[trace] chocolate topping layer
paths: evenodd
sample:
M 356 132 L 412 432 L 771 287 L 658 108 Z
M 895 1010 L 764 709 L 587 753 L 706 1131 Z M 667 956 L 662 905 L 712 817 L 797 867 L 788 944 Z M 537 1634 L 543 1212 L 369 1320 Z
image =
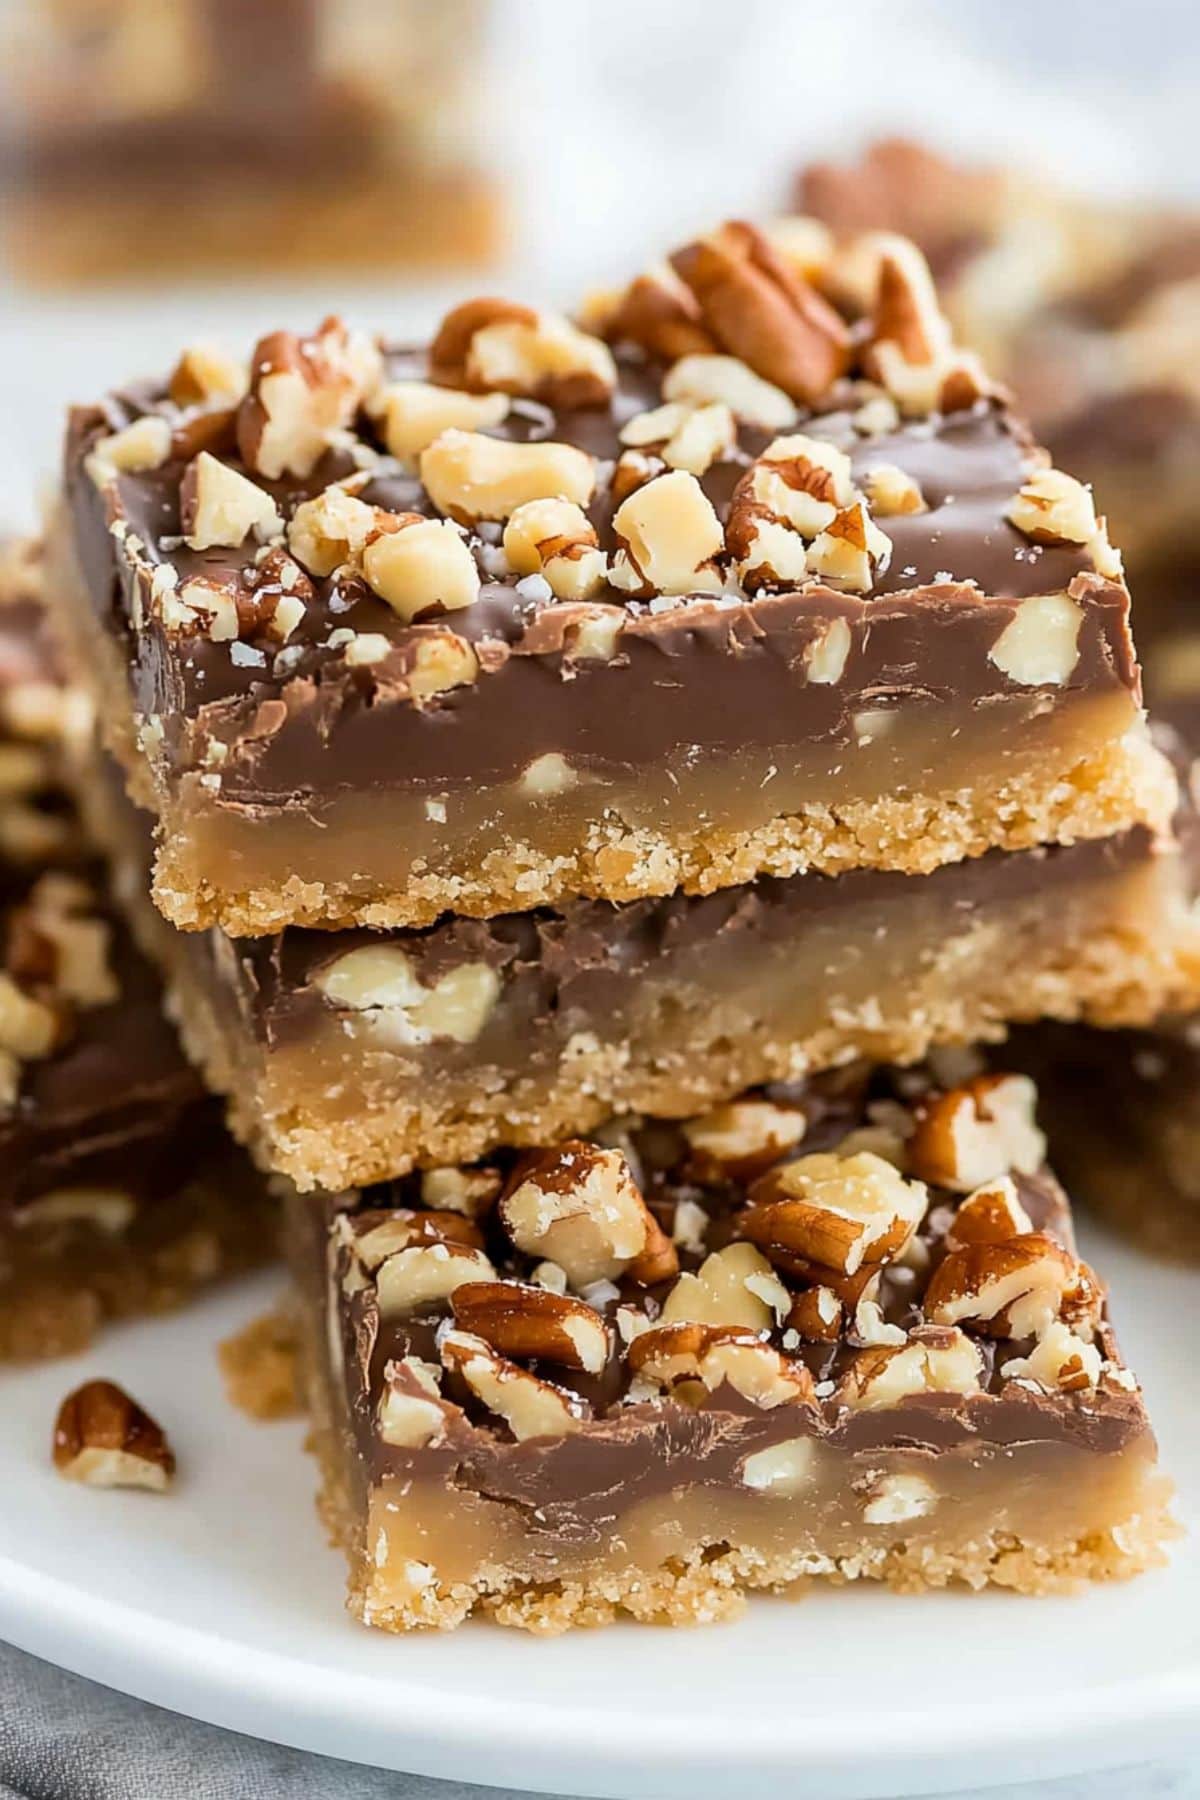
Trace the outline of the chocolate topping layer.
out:
M 705 752 L 807 742 L 853 746 L 855 713 L 927 703 L 968 712 L 1022 690 L 988 656 L 1023 597 L 1068 590 L 1082 609 L 1076 665 L 1053 693 L 1057 705 L 1079 694 L 1138 689 L 1123 586 L 1096 573 L 1088 549 L 1072 543 L 1034 543 L 1003 516 L 1035 460 L 1026 433 L 995 400 L 866 435 L 854 421 L 867 390 L 844 381 L 794 427 L 845 448 L 857 483 L 879 464 L 897 465 L 919 484 L 926 510 L 883 518 L 893 552 L 865 595 L 809 580 L 801 590 L 747 595 L 730 576 L 723 594 L 636 600 L 606 585 L 589 606 L 619 606 L 620 627 L 611 658 L 577 659 L 570 651 L 582 609 L 503 569 L 498 526 L 473 529 L 468 540 L 482 578 L 478 598 L 451 614 L 432 607 L 407 624 L 351 568 L 313 577 L 302 616 L 283 646 L 250 623 L 233 642 L 164 628 L 151 585 L 202 578 L 230 594 L 248 619 L 264 578 L 252 548 L 189 550 L 181 539 L 180 494 L 187 462 L 203 447 L 269 492 L 286 520 L 302 500 L 355 472 L 351 450 L 331 449 L 306 479 L 269 480 L 247 469 L 236 448 L 232 411 L 182 412 L 155 386 L 123 392 L 71 415 L 65 477 L 76 545 L 97 610 L 126 644 L 134 713 L 160 722 L 168 768 L 207 771 L 220 805 L 274 808 L 351 790 L 450 786 L 510 779 L 541 755 L 560 750 L 584 773 L 635 772 L 691 745 Z M 624 423 L 659 403 L 663 367 L 625 353 L 611 404 L 563 410 L 520 398 L 490 436 L 523 443 L 551 440 L 579 447 L 600 461 L 591 517 L 602 550 L 613 550 L 611 475 Z M 160 467 L 116 474 L 98 490 L 83 464 L 104 437 L 150 412 L 169 421 L 174 451 Z M 477 652 L 476 677 L 414 704 L 408 681 L 419 649 L 449 628 Z M 394 513 L 437 514 L 417 476 L 361 440 L 356 454 L 369 471 L 360 499 Z M 774 433 L 740 424 L 735 449 L 701 478 L 723 523 L 735 485 Z M 839 679 L 810 681 L 805 660 L 833 620 L 845 620 L 851 639 Z M 396 350 L 385 357 L 389 380 L 430 379 L 423 354 Z M 346 632 L 386 639 L 388 652 L 369 666 L 348 664 Z

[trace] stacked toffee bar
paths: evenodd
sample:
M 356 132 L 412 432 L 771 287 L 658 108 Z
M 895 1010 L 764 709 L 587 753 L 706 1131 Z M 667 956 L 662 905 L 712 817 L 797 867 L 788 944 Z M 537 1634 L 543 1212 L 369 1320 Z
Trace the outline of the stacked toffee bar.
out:
M 1027 1078 L 870 1071 L 1042 1016 L 1141 1025 L 1198 991 L 1173 768 L 1145 728 L 1120 561 L 1087 489 L 1053 467 L 944 321 L 920 253 L 896 239 L 830 251 L 821 234 L 732 223 L 569 320 L 496 298 L 458 306 L 425 350 L 383 346 L 328 319 L 311 337 L 265 336 L 246 367 L 193 347 L 164 382 L 129 387 L 73 414 L 48 558 L 62 627 L 141 819 L 97 758 L 77 770 L 89 819 L 115 859 L 132 928 L 162 968 L 186 1045 L 262 1166 L 292 1177 L 291 1240 L 330 1523 L 350 1553 L 359 1614 L 388 1628 L 455 1623 L 475 1608 L 541 1630 L 612 1617 L 712 1618 L 741 1590 L 823 1574 L 1042 1588 L 1143 1566 L 1166 1529 L 1151 1435 L 1044 1155 Z M 874 257 L 865 308 L 849 291 Z
M 109 898 L 105 870 L 68 797 L 63 763 L 88 739 L 91 711 L 84 694 L 66 685 L 41 602 L 38 560 L 22 548 L 8 546 L 0 570 L 0 1190 L 0 1361 L 78 1352 L 106 1319 L 163 1311 L 218 1277 L 270 1257 L 278 1232 L 262 1179 L 223 1131 L 219 1109 L 183 1056 L 163 1012 L 161 985 Z

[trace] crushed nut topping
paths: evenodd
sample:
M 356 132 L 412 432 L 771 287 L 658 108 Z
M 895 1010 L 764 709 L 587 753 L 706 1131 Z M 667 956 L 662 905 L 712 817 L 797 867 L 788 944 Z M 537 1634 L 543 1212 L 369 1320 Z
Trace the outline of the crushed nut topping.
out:
M 587 600 L 600 590 L 607 576 L 607 559 L 599 549 L 596 531 L 581 507 L 566 499 L 533 500 L 515 509 L 507 523 L 501 543 L 511 568 L 520 575 L 541 574 L 557 598 L 565 600 Z
M 1065 1404 L 1127 1385 L 1106 1320 L 1101 1287 L 1070 1246 L 1068 1216 L 1052 1178 L 1034 1166 L 1022 1091 L 1002 1087 L 1018 1077 L 973 1077 L 978 1086 L 941 1093 L 924 1072 L 813 1079 L 797 1098 L 752 1093 L 683 1125 L 633 1120 L 606 1144 L 577 1140 L 550 1150 L 502 1153 L 500 1169 L 433 1170 L 394 1185 L 392 1202 L 339 1216 L 333 1294 L 365 1333 L 384 1333 L 389 1388 L 378 1390 L 380 1435 L 401 1447 L 440 1442 L 468 1421 L 523 1441 L 570 1432 L 608 1406 L 723 1408 L 731 1395 L 754 1410 L 797 1409 L 792 1445 L 856 1412 L 879 1411 L 938 1394 L 965 1408 L 1053 1393 Z M 1021 1121 L 1016 1163 L 965 1192 L 965 1173 L 925 1186 L 927 1122 L 967 1095 L 982 1126 Z M 855 1144 L 886 1117 L 895 1164 Z M 763 1463 L 762 1485 L 801 1479 L 804 1460 L 789 1453 L 777 1472 Z M 878 1509 L 909 1500 L 874 1495 Z
M 1083 613 L 1072 578 L 1083 571 L 1120 583 L 1121 564 L 1085 487 L 1039 460 L 973 358 L 955 344 L 922 255 L 907 240 L 876 231 L 838 244 L 813 220 L 786 219 L 766 229 L 730 220 L 581 310 L 582 323 L 495 296 L 467 300 L 445 316 L 428 350 L 386 348 L 331 317 L 306 337 L 282 330 L 260 339 L 248 366 L 198 345 L 184 349 L 160 397 L 144 404 L 119 395 L 98 410 L 83 461 L 113 507 L 112 535 L 137 579 L 128 600 L 131 623 L 226 644 L 233 667 L 318 675 L 330 650 L 351 670 L 388 662 L 387 693 L 419 705 L 447 689 L 442 651 L 433 687 L 379 646 L 403 644 L 408 627 L 507 589 L 519 640 L 545 608 L 602 601 L 634 620 L 693 601 L 720 607 L 823 586 L 856 598 L 981 582 L 982 565 L 936 569 L 927 545 L 972 542 L 937 515 L 983 509 L 979 541 L 1009 550 L 1023 573 L 1010 607 L 999 614 L 989 661 L 1018 686 L 1063 685 L 1076 669 Z M 579 661 L 611 661 L 620 623 L 597 616 L 548 629 L 563 681 L 577 678 Z M 842 681 L 849 645 L 847 620 L 829 617 L 791 664 L 817 686 Z M 122 502 L 122 483 L 135 481 L 179 499 L 179 529 L 148 546 Z M 507 631 L 488 636 L 473 668 L 461 654 L 456 685 L 485 680 L 522 648 Z M 1013 495 L 1006 505 L 976 473 L 975 441 L 1007 443 Z M 267 558 L 294 565 L 309 586 L 270 594 L 257 572 Z M 330 618 L 373 596 L 395 616 L 354 630 Z M 1047 593 L 1031 593 L 1030 573 L 1045 559 L 1056 565 Z M 944 449 L 947 479 L 920 446 L 933 436 Z M 965 488 L 953 487 L 962 430 Z
M 447 429 L 481 432 L 504 423 L 511 409 L 508 394 L 498 393 L 477 395 L 412 379 L 384 385 L 376 394 L 369 409 L 378 420 L 387 452 L 404 462 L 412 462 Z
M 695 476 L 680 470 L 654 478 L 631 495 L 614 514 L 613 527 L 618 546 L 609 575 L 613 585 L 635 595 L 717 593 L 723 588 L 723 576 L 716 560 L 724 551 L 724 534 L 716 513 Z
M 1032 1173 L 1045 1159 L 1046 1141 L 1035 1120 L 1036 1088 L 1028 1077 L 1016 1075 L 985 1075 L 929 1099 L 919 1108 L 916 1128 L 907 1145 L 909 1166 L 924 1180 L 967 1194 L 998 1178 L 1015 1173 Z
M 1075 478 L 1055 468 L 1044 467 L 1031 474 L 1011 503 L 1005 515 L 1012 524 L 1035 542 L 1049 544 L 1064 543 L 1087 544 L 1097 535 L 1098 524 L 1090 491 Z
M 473 390 L 523 396 L 563 409 L 605 406 L 614 391 L 617 378 L 616 366 L 607 343 L 582 331 L 565 318 L 500 301 L 477 300 L 454 309 L 443 322 L 431 350 L 431 364 L 438 374 Z
M 558 498 L 586 507 L 594 490 L 595 472 L 592 457 L 569 444 L 544 441 L 520 444 L 453 429 L 445 432 L 423 451 L 420 458 L 421 477 L 437 508 L 465 526 L 488 520 L 505 522 L 522 506 L 532 501 Z
M 841 316 L 756 228 L 743 222 L 731 222 L 674 254 L 671 265 L 695 298 L 703 321 L 718 347 L 745 362 L 754 372 L 795 399 L 811 405 L 824 395 L 850 362 L 850 334 Z
M 279 331 L 260 340 L 253 353 L 248 392 L 240 403 L 237 416 L 237 441 L 242 458 L 251 470 L 273 481 L 287 474 L 305 478 L 348 429 L 359 406 L 380 381 L 382 366 L 378 351 L 367 340 L 349 332 L 340 319 L 328 318 L 310 338 Z
M 186 467 L 180 491 L 181 519 L 184 540 L 192 550 L 240 546 L 252 532 L 261 542 L 282 532 L 283 525 L 270 494 L 205 450 Z
M 478 596 L 481 584 L 478 568 L 460 529 L 451 520 L 432 520 L 417 514 L 388 515 L 376 535 L 369 536 L 362 553 L 362 570 L 369 587 L 406 622 L 437 606 L 449 612 L 470 606 Z

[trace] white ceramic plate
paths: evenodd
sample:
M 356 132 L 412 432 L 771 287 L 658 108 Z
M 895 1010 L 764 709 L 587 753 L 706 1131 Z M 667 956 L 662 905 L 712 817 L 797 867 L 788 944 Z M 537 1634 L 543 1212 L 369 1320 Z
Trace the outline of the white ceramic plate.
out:
M 312 1473 L 298 1425 L 252 1426 L 224 1401 L 212 1345 L 266 1305 L 274 1278 L 262 1278 L 176 1318 L 113 1332 L 87 1358 L 0 1377 L 0 1635 L 67 1668 L 193 1716 L 300 1747 L 417 1773 L 576 1795 L 888 1796 L 1054 1775 L 1168 1755 L 1200 1738 L 1200 1542 L 1194 1529 L 1165 1572 L 1067 1600 L 1030 1601 L 1003 1594 L 896 1597 L 868 1588 L 812 1592 L 800 1602 L 757 1600 L 734 1626 L 675 1633 L 632 1626 L 545 1642 L 481 1625 L 448 1637 L 389 1639 L 359 1629 L 341 1610 L 342 1561 L 325 1546 L 311 1506 Z M 1197 1279 L 1092 1240 L 1092 1248 L 1116 1289 L 1125 1347 L 1143 1375 L 1185 1524 L 1200 1529 Z M 168 1427 L 180 1460 L 179 1486 L 171 1496 L 86 1491 L 56 1478 L 47 1449 L 56 1403 L 77 1379 L 102 1373 L 125 1383 Z

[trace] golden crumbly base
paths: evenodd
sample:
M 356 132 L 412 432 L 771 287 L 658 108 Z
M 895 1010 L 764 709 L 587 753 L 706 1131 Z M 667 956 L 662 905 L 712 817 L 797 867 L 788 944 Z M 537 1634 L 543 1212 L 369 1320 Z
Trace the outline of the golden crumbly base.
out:
M 1179 1532 L 1165 1507 L 1122 1528 L 1050 1551 L 1035 1550 L 997 1535 L 944 1557 L 925 1547 L 866 1551 L 854 1558 L 826 1559 L 800 1554 L 769 1559 L 725 1545 L 701 1546 L 674 1566 L 648 1574 L 641 1570 L 549 1587 L 517 1582 L 504 1586 L 502 1575 L 438 1594 L 419 1608 L 390 1612 L 375 1608 L 364 1618 L 361 1587 L 351 1585 L 348 1608 L 375 1628 L 393 1631 L 427 1628 L 452 1629 L 475 1610 L 497 1623 L 541 1635 L 557 1635 L 569 1629 L 611 1624 L 624 1617 L 646 1624 L 685 1626 L 719 1623 L 737 1616 L 754 1590 L 799 1598 L 813 1578 L 843 1584 L 857 1580 L 879 1580 L 896 1593 L 913 1593 L 952 1586 L 1007 1588 L 1030 1597 L 1074 1592 L 1089 1582 L 1129 1578 L 1165 1561 L 1161 1545 Z
M 765 875 L 788 876 L 810 869 L 829 874 L 866 866 L 919 874 L 995 847 L 1014 850 L 1112 835 L 1142 821 L 1166 829 L 1178 792 L 1171 768 L 1137 730 L 1043 782 L 1030 777 L 946 794 L 910 794 L 832 806 L 814 805 L 749 832 L 703 828 L 678 833 L 631 830 L 614 815 L 593 822 L 587 841 L 570 854 L 547 859 L 526 843 L 503 841 L 467 876 L 425 866 L 414 869 L 402 893 L 381 895 L 294 877 L 282 883 L 238 892 L 218 887 L 195 867 L 185 818 L 164 813 L 153 884 L 154 900 L 165 916 L 182 930 L 201 930 L 217 924 L 233 936 L 270 934 L 289 924 L 333 929 L 427 925 L 447 911 L 471 917 L 559 904 L 576 894 L 622 902 L 674 892 L 708 893 Z M 146 802 L 143 777 L 130 786 Z
M 271 1260 L 277 1249 L 278 1217 L 273 1202 L 247 1194 L 245 1181 L 237 1193 L 186 1193 L 147 1206 L 125 1234 L 115 1235 L 85 1223 L 44 1229 L 32 1226 L 12 1227 L 0 1236 L 0 1360 L 37 1360 L 77 1353 L 87 1348 L 104 1324 L 120 1319 L 175 1311 L 202 1288 Z
M 585 1580 L 534 1584 L 500 1568 L 480 1570 L 475 1581 L 425 1587 L 403 1606 L 383 1607 L 370 1594 L 373 1572 L 365 1566 L 361 1528 L 348 1505 L 333 1433 L 317 1428 L 309 1441 L 323 1472 L 317 1507 L 333 1544 L 346 1554 L 351 1569 L 346 1606 L 362 1623 L 389 1632 L 456 1628 L 474 1613 L 505 1626 L 551 1637 L 572 1629 L 608 1625 L 624 1618 L 647 1624 L 685 1626 L 720 1623 L 738 1616 L 753 1591 L 798 1598 L 817 1578 L 839 1584 L 872 1579 L 901 1594 L 958 1586 L 979 1590 L 991 1585 L 1032 1597 L 1070 1593 L 1091 1582 L 1128 1579 L 1165 1562 L 1165 1545 L 1183 1535 L 1169 1508 L 1169 1484 L 1160 1479 L 1150 1486 L 1154 1504 L 1131 1519 L 1054 1546 L 1030 1546 L 1000 1532 L 945 1552 L 927 1545 L 890 1545 L 834 1558 L 803 1552 L 767 1556 L 726 1543 L 703 1544 L 656 1570 L 597 1571 Z
M 267 1312 L 218 1345 L 217 1357 L 227 1396 L 233 1406 L 255 1420 L 268 1421 L 298 1416 L 302 1409 L 297 1362 L 297 1344 L 293 1320 L 287 1312 Z

